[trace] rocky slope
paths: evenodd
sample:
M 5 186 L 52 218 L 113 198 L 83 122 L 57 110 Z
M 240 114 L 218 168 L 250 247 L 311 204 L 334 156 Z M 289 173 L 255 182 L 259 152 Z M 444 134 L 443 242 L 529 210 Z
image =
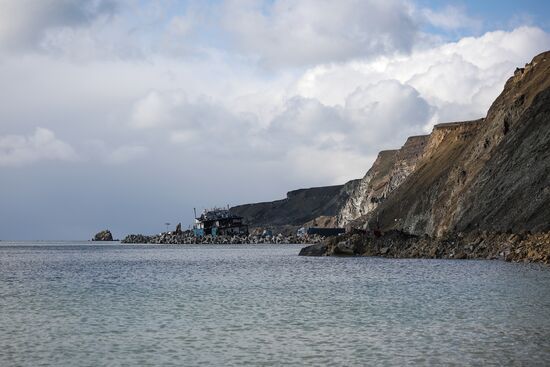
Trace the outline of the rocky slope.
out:
M 388 157 L 380 156 L 349 198 L 338 215 L 340 221 L 356 228 L 377 229 L 394 235 L 378 237 L 358 236 L 354 233 L 307 250 L 305 254 L 352 254 L 406 257 L 502 257 L 513 260 L 549 261 L 550 245 L 550 116 L 550 52 L 544 52 L 514 74 L 507 82 L 503 91 L 490 108 L 485 119 L 436 125 L 430 135 L 418 139 L 424 143 L 409 149 L 404 148 Z
M 426 234 L 433 237 L 442 237 L 450 233 L 476 230 L 497 231 L 532 231 L 537 232 L 550 230 L 550 52 L 538 56 L 523 69 L 518 69 L 513 77 L 508 80 L 503 91 L 490 108 L 485 119 L 469 122 L 437 125 L 430 136 L 426 151 L 414 171 L 376 210 L 375 216 L 384 230 L 395 229 L 417 235 Z M 374 217 L 367 224 L 373 225 Z
M 363 216 L 374 209 L 382 198 L 386 186 L 390 179 L 390 174 L 394 164 L 395 166 L 398 150 L 387 150 L 379 153 L 373 165 L 355 187 L 337 215 L 337 222 L 341 225 L 345 225 L 351 221 Z
M 360 218 L 367 218 L 379 204 L 384 201 L 391 192 L 401 185 L 401 184 L 415 168 L 418 161 L 422 158 L 428 142 L 428 135 L 409 137 L 404 145 L 398 150 L 390 150 L 380 152 L 373 165 L 355 188 L 338 214 L 338 225 L 344 226 Z
M 231 212 L 245 218 L 250 227 L 268 227 L 272 228 L 277 232 L 289 233 L 291 232 L 295 233 L 296 229 L 306 223 L 321 217 L 318 221 L 322 221 L 322 217 L 332 217 L 336 216 L 353 191 L 359 180 L 353 180 L 343 185 L 320 187 L 296 190 L 288 192 L 285 199 L 275 201 L 241 205 L 230 208 Z

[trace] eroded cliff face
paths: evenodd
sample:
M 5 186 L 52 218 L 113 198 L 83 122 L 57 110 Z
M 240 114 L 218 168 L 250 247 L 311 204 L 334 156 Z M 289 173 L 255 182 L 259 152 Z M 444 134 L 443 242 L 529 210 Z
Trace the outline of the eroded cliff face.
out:
M 251 227 L 267 227 L 272 228 L 276 232 L 295 234 L 296 229 L 303 225 L 304 223 L 311 222 L 317 218 L 335 217 L 342 207 L 359 182 L 359 180 L 353 180 L 343 185 L 329 186 L 295 190 L 288 192 L 285 199 L 267 202 L 248 204 L 233 207 L 229 210 L 235 214 L 244 217 Z M 327 221 L 320 219 L 320 222 Z
M 441 237 L 456 231 L 486 230 L 493 231 L 548 231 L 550 227 L 550 52 L 538 56 L 523 69 L 518 69 L 513 77 L 508 80 L 503 91 L 490 108 L 486 118 L 474 121 L 437 125 L 430 136 L 422 158 L 418 161 L 414 170 L 377 208 L 371 217 L 366 219 L 367 225 L 373 226 L 374 214 L 384 230 L 397 229 L 411 234 Z
M 388 150 L 379 153 L 373 165 L 351 193 L 338 214 L 337 221 L 340 226 L 344 226 L 351 221 L 361 217 L 371 211 L 377 206 L 386 186 L 389 182 L 391 170 L 395 163 L 397 155 L 397 150 Z
M 428 135 L 409 137 L 404 145 L 398 150 L 390 150 L 380 152 L 372 167 L 361 180 L 340 211 L 337 218 L 339 226 L 345 226 L 355 221 L 368 218 L 369 216 L 379 204 L 385 200 L 391 192 L 401 185 L 411 172 L 413 172 L 418 161 L 423 157 L 428 141 Z
M 396 158 L 396 159 L 391 171 L 389 180 L 387 185 L 385 186 L 383 196 L 385 198 L 393 191 L 402 184 L 405 180 L 415 169 L 418 162 L 425 155 L 429 137 L 428 135 L 417 136 L 409 137 L 406 142 L 398 152 Z

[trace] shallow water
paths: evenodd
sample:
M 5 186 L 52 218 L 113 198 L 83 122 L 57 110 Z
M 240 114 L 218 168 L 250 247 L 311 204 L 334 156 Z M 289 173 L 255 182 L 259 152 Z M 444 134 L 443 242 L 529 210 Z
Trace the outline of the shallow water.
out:
M 367 258 L 306 258 L 296 256 L 301 246 L 155 246 L 42 244 L 38 246 L 1 244 L 0 252 L 0 366 L 75 365 L 81 366 L 118 365 L 283 365 L 548 365 L 550 358 L 550 268 L 542 265 L 516 264 L 494 261 L 419 260 Z

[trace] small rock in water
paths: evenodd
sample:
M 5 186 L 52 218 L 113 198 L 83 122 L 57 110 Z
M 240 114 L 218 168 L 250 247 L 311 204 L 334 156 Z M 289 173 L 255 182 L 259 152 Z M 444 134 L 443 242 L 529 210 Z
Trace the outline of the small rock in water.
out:
M 325 253 L 327 248 L 325 244 L 321 243 L 317 244 L 313 245 L 307 246 L 301 249 L 299 253 L 299 256 L 323 256 Z
M 95 235 L 93 240 L 96 241 L 113 241 L 113 238 L 111 232 L 108 230 L 104 230 L 100 232 L 99 232 Z

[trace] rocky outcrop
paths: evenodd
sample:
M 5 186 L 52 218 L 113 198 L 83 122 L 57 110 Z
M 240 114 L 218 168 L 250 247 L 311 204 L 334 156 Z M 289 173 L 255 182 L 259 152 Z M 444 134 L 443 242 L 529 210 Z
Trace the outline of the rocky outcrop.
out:
M 113 241 L 113 237 L 110 231 L 108 230 L 104 230 L 99 232 L 94 236 L 93 241 Z
M 372 236 L 365 233 L 355 233 L 329 239 L 323 243 L 305 247 L 299 254 L 303 256 L 374 256 L 392 258 L 435 258 L 458 259 L 497 259 L 518 262 L 535 262 L 550 263 L 550 232 L 532 234 L 527 232 L 516 234 L 497 232 L 481 232 L 457 233 L 441 238 L 434 238 L 427 236 L 416 236 L 400 231 L 392 230 L 379 237 Z
M 241 205 L 230 208 L 230 212 L 236 215 L 244 217 L 251 228 L 258 227 L 268 227 L 274 229 L 274 232 L 294 233 L 300 226 L 317 218 L 324 217 L 336 216 L 360 180 L 354 180 L 343 185 L 320 187 L 305 189 L 301 189 L 288 192 L 286 199 L 268 202 Z

